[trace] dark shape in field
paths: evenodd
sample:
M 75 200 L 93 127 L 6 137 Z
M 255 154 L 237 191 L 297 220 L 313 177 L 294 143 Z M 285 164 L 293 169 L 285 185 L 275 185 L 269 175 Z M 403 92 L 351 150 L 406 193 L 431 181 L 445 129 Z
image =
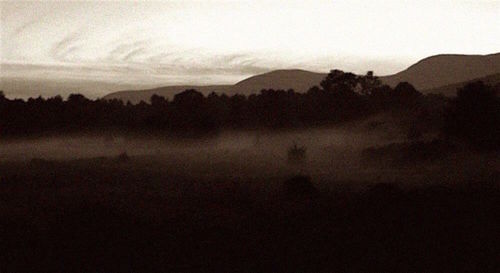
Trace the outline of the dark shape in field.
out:
M 126 163 L 130 161 L 130 158 L 126 152 L 125 152 L 121 153 L 121 154 L 117 156 L 116 161 L 116 162 L 121 163 Z
M 418 163 L 428 162 L 449 156 L 452 153 L 457 151 L 457 146 L 443 140 L 435 139 L 431 141 L 418 141 L 398 143 L 392 143 L 384 146 L 367 148 L 362 151 L 362 158 L 365 163 L 376 164 L 382 164 L 389 163 L 390 166 L 401 166 Z
M 288 149 L 287 158 L 289 163 L 294 164 L 301 164 L 305 163 L 306 159 L 306 148 L 304 147 L 300 147 L 295 143 L 294 142 L 293 146 Z
M 32 158 L 29 163 L 30 166 L 33 167 L 48 167 L 53 165 L 54 163 L 48 160 L 40 158 Z
M 311 177 L 302 175 L 298 175 L 286 180 L 283 184 L 283 189 L 287 196 L 293 198 L 312 197 L 319 193 L 318 191 L 311 181 Z
M 399 186 L 393 183 L 378 183 L 369 188 L 365 193 L 367 200 L 372 201 L 370 202 L 380 203 L 394 201 L 393 199 L 401 196 L 403 192 L 399 187 Z

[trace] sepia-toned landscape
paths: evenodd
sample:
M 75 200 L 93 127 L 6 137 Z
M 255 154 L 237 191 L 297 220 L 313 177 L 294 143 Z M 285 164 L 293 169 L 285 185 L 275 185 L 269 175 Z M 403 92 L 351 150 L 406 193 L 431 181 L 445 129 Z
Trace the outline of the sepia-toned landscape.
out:
M 150 2 L 21 2 L 1 1 L 0 140 L 0 272 L 498 272 L 500 266 L 500 61 L 498 27 L 476 31 L 483 24 L 494 23 L 500 13 L 499 2 L 489 1 L 432 4 L 421 2 L 272 2 L 170 1 Z M 420 40 L 401 34 L 422 29 Z M 414 11 L 424 12 L 422 21 L 414 21 Z M 351 26 L 351 37 L 338 24 Z M 398 14 L 382 16 L 390 8 Z M 318 15 L 299 22 L 304 15 Z M 390 18 L 401 20 L 397 27 Z M 395 47 L 387 49 L 386 39 Z

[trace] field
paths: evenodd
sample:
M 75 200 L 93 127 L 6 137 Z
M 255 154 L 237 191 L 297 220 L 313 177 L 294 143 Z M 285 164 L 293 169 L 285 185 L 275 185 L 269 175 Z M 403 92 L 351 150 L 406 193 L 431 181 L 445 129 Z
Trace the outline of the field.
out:
M 0 145 L 0 272 L 346 272 L 493 272 L 498 269 L 500 212 L 499 163 L 498 154 L 472 152 L 460 146 L 440 155 L 412 157 L 415 149 L 398 144 L 406 141 L 402 135 L 390 130 L 367 130 L 363 127 L 270 132 L 260 131 L 235 131 L 204 138 L 185 138 L 119 135 L 81 136 L 3 141 Z M 298 162 L 290 162 L 286 154 L 294 143 L 306 149 L 306 157 Z M 416 150 L 437 149 L 442 146 L 423 141 Z M 384 157 L 376 157 L 377 149 L 382 149 Z

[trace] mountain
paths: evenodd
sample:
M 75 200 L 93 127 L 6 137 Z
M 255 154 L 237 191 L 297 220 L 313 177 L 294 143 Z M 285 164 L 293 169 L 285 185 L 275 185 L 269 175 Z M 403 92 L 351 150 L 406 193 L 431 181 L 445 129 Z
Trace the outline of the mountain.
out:
M 446 96 L 456 96 L 457 89 L 462 87 L 466 85 L 468 83 L 476 81 L 481 81 L 488 85 L 495 86 L 500 84 L 500 72 L 495 74 L 484 77 L 478 78 L 471 80 L 463 82 L 446 85 L 431 89 L 426 90 L 428 94 L 429 93 L 442 94 Z
M 500 73 L 500 53 L 486 55 L 438 55 L 429 57 L 422 60 L 411 66 L 405 70 L 393 75 L 380 77 L 383 82 L 389 85 L 394 86 L 401 82 L 405 81 L 410 83 L 417 89 L 427 94 L 429 89 L 430 90 L 456 83 L 459 83 L 483 77 L 497 73 Z
M 423 93 L 442 93 L 446 95 L 454 95 L 457 87 L 463 86 L 466 82 L 477 79 L 495 82 L 495 75 L 500 73 L 500 53 L 486 55 L 437 55 L 426 58 L 412 65 L 405 70 L 393 75 L 379 77 L 383 83 L 393 86 L 405 81 L 410 83 Z M 131 90 L 112 93 L 103 98 L 108 99 L 120 99 L 137 103 L 142 100 L 147 101 L 154 94 L 170 98 L 176 94 L 187 89 L 195 89 L 205 94 L 215 91 L 229 95 L 238 94 L 247 95 L 258 92 L 263 89 L 293 89 L 298 92 L 305 92 L 311 87 L 319 84 L 327 74 L 295 69 L 293 70 L 277 70 L 251 77 L 232 85 L 194 86 L 170 86 L 144 90 Z
M 277 70 L 250 77 L 239 82 L 233 85 L 192 86 L 169 86 L 144 90 L 129 90 L 116 92 L 106 95 L 103 99 L 119 99 L 133 103 L 138 103 L 142 100 L 148 102 L 151 96 L 155 94 L 169 98 L 173 98 L 174 95 L 188 89 L 194 89 L 206 95 L 212 92 L 225 93 L 229 95 L 239 94 L 243 94 L 247 95 L 260 92 L 263 89 L 293 89 L 299 92 L 305 92 L 311 87 L 319 84 L 326 74 L 318 73 L 302 70 Z
M 29 78 L 25 77 L 11 77 L 3 73 L 0 77 L 0 88 L 9 98 L 25 98 L 41 96 L 48 97 L 58 95 L 65 97 L 71 93 L 80 93 L 90 98 L 96 98 L 104 96 L 105 99 L 119 99 L 136 103 L 142 100 L 149 102 L 150 97 L 155 94 L 170 98 L 187 89 L 195 89 L 206 95 L 214 91 L 231 95 L 238 93 L 246 95 L 257 93 L 263 89 L 293 89 L 299 92 L 305 92 L 311 87 L 318 84 L 327 74 L 294 69 L 295 70 L 277 70 L 247 78 L 233 85 L 219 85 L 203 86 L 183 85 L 154 88 L 155 83 L 125 83 L 104 82 L 95 80 Z M 500 53 L 486 55 L 436 55 L 421 60 L 402 71 L 393 75 L 379 77 L 383 83 L 393 86 L 400 82 L 405 81 L 410 83 L 423 93 L 441 93 L 447 95 L 454 95 L 458 87 L 471 80 L 478 79 L 495 82 L 495 75 L 500 73 Z M 9 67 L 2 63 L 0 71 Z M 61 73 L 75 72 L 62 69 Z M 117 92 L 115 90 L 127 90 Z
M 231 93 L 247 94 L 256 93 L 263 89 L 280 89 L 284 90 L 293 89 L 298 92 L 305 92 L 314 85 L 318 85 L 327 75 L 323 73 L 318 73 L 302 70 L 295 69 L 293 70 L 277 70 L 251 77 L 236 83 L 231 89 Z

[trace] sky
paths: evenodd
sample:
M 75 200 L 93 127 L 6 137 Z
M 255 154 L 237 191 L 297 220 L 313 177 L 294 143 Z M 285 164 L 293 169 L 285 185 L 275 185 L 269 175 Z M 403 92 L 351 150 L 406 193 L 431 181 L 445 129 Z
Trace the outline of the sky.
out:
M 255 1 L 115 1 L 111 2 L 95 1 L 78 2 L 72 1 L 41 1 L 35 2 L 1 1 L 0 60 L 2 77 L 43 79 L 90 80 L 118 83 L 165 84 L 208 84 L 233 83 L 252 75 L 276 69 L 297 68 L 321 72 L 326 72 L 333 68 L 362 73 L 372 69 L 378 76 L 395 73 L 428 56 L 445 53 L 466 54 L 488 54 L 500 51 L 500 1 Z

